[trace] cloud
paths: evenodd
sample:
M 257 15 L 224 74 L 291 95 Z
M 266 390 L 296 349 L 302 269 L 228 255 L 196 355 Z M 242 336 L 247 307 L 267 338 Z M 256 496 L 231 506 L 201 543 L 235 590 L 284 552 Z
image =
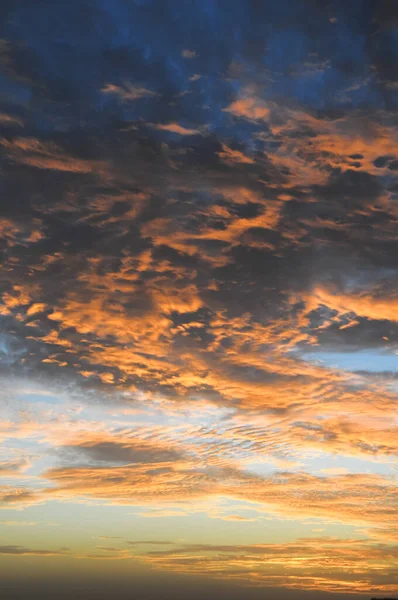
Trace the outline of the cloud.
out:
M 67 554 L 67 552 L 62 550 L 57 550 L 35 549 L 27 548 L 23 546 L 15 545 L 5 545 L 0 547 L 0 554 L 7 555 L 28 556 L 26 555 L 37 556 L 62 556 Z
M 269 107 L 265 101 L 256 95 L 255 91 L 249 88 L 245 90 L 241 98 L 234 101 L 222 110 L 236 117 L 243 117 L 252 120 L 267 120 L 270 113 Z
M 183 58 L 187 59 L 191 59 L 196 57 L 197 55 L 198 54 L 194 51 L 188 49 L 184 49 L 182 52 L 182 54 Z
M 10 460 L 4 461 L 0 461 L 0 475 L 9 477 L 14 475 L 18 475 L 28 467 L 30 463 L 27 459 L 21 458 L 19 459 Z
M 40 169 L 47 169 L 57 171 L 75 173 L 88 173 L 94 171 L 101 170 L 103 167 L 102 163 L 95 161 L 89 161 L 68 155 L 54 143 L 46 143 L 34 138 L 28 138 L 20 137 L 10 141 L 6 139 L 0 140 L 1 144 L 11 159 L 16 162 Z
M 396 490 L 393 462 L 397 452 L 396 404 L 397 376 L 393 369 L 383 370 L 380 356 L 393 363 L 398 332 L 396 283 L 397 161 L 394 13 L 389 2 L 377 2 L 358 19 L 355 7 L 327 7 L 323 2 L 231 3 L 227 11 L 207 0 L 164 11 L 157 0 L 150 3 L 101 2 L 96 8 L 73 0 L 36 7 L 22 0 L 1 28 L 0 148 L 2 163 L 0 212 L 1 290 L 0 315 L 0 407 L 1 471 L 6 483 L 0 494 L 2 509 L 21 510 L 45 502 L 72 510 L 72 505 L 117 505 L 147 519 L 135 542 L 124 548 L 82 546 L 66 554 L 85 560 L 122 560 L 138 555 L 146 566 L 263 586 L 350 593 L 388 591 L 389 580 L 395 582 Z M 252 521 L 278 520 L 280 543 L 240 544 L 239 536 L 257 530 Z M 289 541 L 290 519 L 301 532 L 314 527 L 339 535 Z M 174 538 L 176 518 L 192 524 L 189 542 L 161 547 Z M 194 543 L 198 525 L 210 518 L 212 539 L 232 543 Z M 96 532 L 119 538 L 105 508 Z M 13 546 L 2 546 L 16 556 L 35 552 L 29 545 Z
M 219 518 L 226 521 L 239 522 L 253 522 L 257 520 L 256 518 L 252 518 L 246 517 L 239 515 L 225 515 L 221 516 L 216 516 L 213 518 Z
M 177 134 L 183 136 L 189 136 L 200 135 L 200 132 L 196 129 L 192 129 L 186 128 L 182 126 L 178 123 L 169 123 L 167 124 L 158 124 L 154 125 L 154 129 L 155 128 L 162 131 L 166 131 Z
M 254 164 L 254 160 L 244 154 L 238 150 L 234 150 L 223 144 L 223 149 L 219 154 L 220 158 L 227 164 L 232 165 L 237 163 L 246 164 Z
M 371 290 L 363 290 L 359 289 L 355 291 L 349 292 L 329 290 L 321 287 L 314 289 L 310 301 L 313 304 L 324 305 L 333 310 L 343 313 L 352 313 L 361 317 L 378 320 L 386 320 L 394 323 L 397 319 L 398 298 L 393 290 L 383 290 L 382 285 Z
M 147 97 L 156 96 L 156 93 L 152 91 L 142 87 L 136 86 L 129 82 L 125 82 L 122 87 L 116 84 L 108 83 L 101 89 L 102 93 L 107 94 L 111 94 L 117 96 L 121 101 L 125 102 L 132 101 Z
M 371 526 L 377 537 L 377 529 L 389 523 L 395 511 L 393 500 L 396 490 L 394 482 L 383 476 L 353 473 L 318 477 L 301 472 L 279 472 L 263 478 L 248 471 L 240 470 L 224 461 L 224 465 L 209 464 L 205 467 L 197 468 L 194 463 L 131 464 L 127 466 L 108 467 L 102 466 L 91 467 L 87 466 L 53 468 L 44 475 L 55 487 L 43 491 L 44 496 L 66 499 L 75 496 L 108 500 L 118 504 L 149 505 L 161 502 L 185 502 L 198 501 L 210 497 L 228 497 L 257 503 L 277 514 L 296 518 L 315 517 Z M 352 498 L 356 498 L 356 503 L 352 504 Z
M 161 540 L 148 540 L 146 541 L 143 540 L 139 541 L 128 541 L 127 543 L 134 546 L 139 545 L 171 545 L 175 543 L 173 542 Z
M 395 554 L 390 547 L 382 544 L 376 545 L 365 539 L 343 539 L 323 537 L 309 537 L 282 544 L 226 545 L 191 544 L 164 551 L 152 551 L 140 556 L 143 561 L 160 570 L 174 571 L 233 581 L 244 580 L 252 586 L 266 586 L 282 584 L 286 588 L 298 590 L 303 588 L 321 591 L 346 593 L 355 592 L 369 593 L 376 587 L 386 592 L 393 590 L 393 585 L 386 579 L 382 582 L 371 568 L 372 562 L 383 561 L 385 565 L 385 572 L 392 583 L 395 579 L 396 573 L 394 564 Z M 370 568 L 370 575 L 366 575 L 366 567 Z M 285 568 L 289 568 L 289 576 L 285 574 Z
M 18 507 L 27 505 L 31 504 L 35 504 L 40 501 L 38 494 L 34 491 L 24 488 L 18 488 L 7 486 L 3 486 L 0 492 L 0 506 L 5 507 L 13 506 L 14 505 Z
M 119 444 L 114 441 L 88 441 L 83 444 L 70 446 L 64 446 L 62 451 L 68 455 L 68 453 L 75 454 L 77 458 L 81 457 L 91 463 L 132 464 L 146 464 L 167 463 L 181 460 L 181 456 L 176 450 L 159 445 L 147 443 L 141 443 Z
M 0 123 L 4 126 L 8 126 L 7 125 L 11 126 L 15 125 L 20 127 L 24 126 L 22 120 L 15 116 L 4 113 L 0 113 Z
M 17 527 L 22 526 L 20 527 L 29 526 L 33 526 L 37 525 L 37 522 L 29 521 L 18 521 L 9 520 L 5 521 L 0 521 L 0 525 L 5 526 L 13 527 Z

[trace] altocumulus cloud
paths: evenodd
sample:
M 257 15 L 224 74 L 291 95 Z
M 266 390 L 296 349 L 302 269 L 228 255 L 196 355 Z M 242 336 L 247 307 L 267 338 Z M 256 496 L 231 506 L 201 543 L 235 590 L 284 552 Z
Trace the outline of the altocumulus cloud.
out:
M 212 2 L 110 1 L 22 2 L 0 7 L 0 148 L 2 171 L 0 210 L 1 294 L 0 315 L 1 441 L 0 474 L 5 478 L 0 503 L 9 510 L 47 503 L 119 505 L 164 519 L 207 514 L 213 526 L 249 532 L 253 521 L 269 519 L 294 520 L 303 528 L 310 517 L 345 534 L 317 539 L 320 552 L 315 556 L 308 537 L 279 543 L 177 544 L 150 550 L 142 544 L 166 545 L 153 533 L 123 548 L 104 547 L 85 551 L 36 549 L 5 542 L 0 553 L 10 555 L 70 555 L 97 560 L 134 558 L 155 569 L 247 582 L 251 585 L 366 593 L 376 589 L 388 592 L 395 582 L 396 488 L 392 465 L 397 453 L 396 407 L 397 373 L 391 365 L 397 351 L 397 137 L 396 6 L 385 0 L 267 2 Z M 120 539 L 119 531 L 98 529 L 98 537 Z M 220 501 L 234 503 L 233 512 L 219 508 Z

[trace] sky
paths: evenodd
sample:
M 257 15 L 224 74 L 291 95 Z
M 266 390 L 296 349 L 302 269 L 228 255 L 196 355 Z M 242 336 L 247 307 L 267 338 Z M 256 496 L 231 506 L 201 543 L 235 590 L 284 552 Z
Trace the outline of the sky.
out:
M 0 590 L 3 599 L 117 600 L 211 599 L 342 600 L 392 596 L 398 592 L 397 394 L 398 390 L 398 6 L 394 0 L 2 0 L 0 8 Z

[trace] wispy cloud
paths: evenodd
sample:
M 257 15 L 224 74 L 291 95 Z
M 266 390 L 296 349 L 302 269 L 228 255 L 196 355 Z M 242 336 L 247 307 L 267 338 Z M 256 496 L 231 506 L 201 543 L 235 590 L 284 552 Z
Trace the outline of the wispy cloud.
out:
M 192 129 L 184 127 L 178 123 L 169 123 L 167 124 L 158 124 L 154 125 L 154 129 L 155 128 L 162 131 L 166 131 L 177 134 L 183 136 L 189 136 L 198 135 L 201 133 L 196 129 Z
M 114 95 L 124 102 L 132 101 L 143 98 L 147 97 L 156 96 L 156 93 L 143 87 L 137 86 L 129 82 L 125 82 L 123 85 L 119 85 L 111 83 L 107 83 L 102 89 L 102 93 Z

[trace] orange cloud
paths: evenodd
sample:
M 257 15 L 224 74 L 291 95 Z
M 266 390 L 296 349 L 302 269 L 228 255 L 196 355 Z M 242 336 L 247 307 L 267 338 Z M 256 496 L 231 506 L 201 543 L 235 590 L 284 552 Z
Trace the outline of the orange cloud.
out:
M 68 467 L 51 469 L 44 475 L 56 486 L 42 491 L 42 496 L 62 498 L 92 497 L 115 503 L 136 505 L 149 504 L 190 502 L 210 497 L 230 497 L 257 503 L 269 511 L 292 518 L 314 517 L 341 521 L 347 523 L 371 527 L 376 538 L 378 527 L 386 527 L 396 513 L 394 503 L 396 484 L 388 478 L 376 475 L 354 474 L 319 477 L 301 472 L 296 473 L 280 472 L 268 477 L 261 477 L 235 468 L 224 461 L 224 466 L 210 466 L 199 468 L 187 458 L 182 460 L 166 458 L 162 459 L 162 453 L 154 462 L 152 453 L 148 455 L 148 459 L 126 465 L 107 467 Z M 100 446 L 101 451 L 114 452 L 112 448 Z
M 145 97 L 156 96 L 156 93 L 152 91 L 145 88 L 133 85 L 131 82 L 125 82 L 123 86 L 115 85 L 117 84 L 108 83 L 101 89 L 102 93 L 107 94 L 112 94 L 120 98 L 124 102 L 137 100 Z
M 244 117 L 251 120 L 265 120 L 269 117 L 270 109 L 266 102 L 257 96 L 255 94 L 254 90 L 247 88 L 242 98 L 240 98 L 231 103 L 228 107 L 223 110 L 237 117 Z
M 183 136 L 198 135 L 200 134 L 199 130 L 186 128 L 177 123 L 171 123 L 167 124 L 157 124 L 153 126 L 159 130 L 172 132 Z
M 23 125 L 23 121 L 20 118 L 10 115 L 6 113 L 0 113 L 0 123 L 4 125 L 16 125 L 20 127 L 24 126 Z
M 41 169 L 49 169 L 63 172 L 84 173 L 95 172 L 99 173 L 105 169 L 104 163 L 98 161 L 79 159 L 66 154 L 63 150 L 54 143 L 50 142 L 43 142 L 34 138 L 26 138 L 20 137 L 10 141 L 4 139 L 0 140 L 0 145 L 2 145 L 14 161 Z
M 225 144 L 222 144 L 222 150 L 218 154 L 223 161 L 231 166 L 237 163 L 246 164 L 254 164 L 255 161 L 238 150 L 234 150 L 229 147 Z
M 245 582 L 249 586 L 262 586 L 281 587 L 291 589 L 346 593 L 371 593 L 376 589 L 387 594 L 393 592 L 393 584 L 385 582 L 394 581 L 396 552 L 391 546 L 371 544 L 368 540 L 352 539 L 324 538 L 303 538 L 283 544 L 231 545 L 216 545 L 194 544 L 177 547 L 162 551 L 152 551 L 138 556 L 142 561 L 157 569 L 213 578 L 229 581 Z
M 361 317 L 378 320 L 388 320 L 394 322 L 398 322 L 398 296 L 395 291 L 383 294 L 383 290 L 375 288 L 372 290 L 359 290 L 355 293 L 334 291 L 325 287 L 317 286 L 313 291 L 309 302 L 310 306 L 317 306 L 324 305 L 341 313 L 353 313 Z

